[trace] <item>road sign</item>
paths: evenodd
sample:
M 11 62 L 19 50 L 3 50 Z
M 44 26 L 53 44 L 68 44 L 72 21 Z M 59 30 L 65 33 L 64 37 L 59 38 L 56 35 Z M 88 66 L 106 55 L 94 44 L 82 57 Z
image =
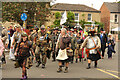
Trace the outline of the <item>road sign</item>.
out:
M 24 13 L 22 14 L 21 15 L 21 20 L 25 21 L 27 19 L 27 15 Z

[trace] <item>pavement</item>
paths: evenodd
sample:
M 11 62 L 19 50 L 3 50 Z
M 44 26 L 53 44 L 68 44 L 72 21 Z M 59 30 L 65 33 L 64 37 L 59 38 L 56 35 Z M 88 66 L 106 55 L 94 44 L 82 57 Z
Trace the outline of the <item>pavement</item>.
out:
M 72 65 L 70 62 L 69 67 L 69 72 L 67 73 L 63 73 L 65 72 L 58 73 L 56 72 L 58 68 L 58 62 L 56 61 L 57 62 L 52 62 L 52 60 L 53 59 L 47 60 L 46 68 L 44 69 L 41 68 L 41 64 L 39 68 L 35 67 L 36 65 L 36 63 L 33 63 L 33 67 L 32 67 L 26 71 L 28 71 L 28 77 L 31 78 L 83 78 L 83 79 L 84 80 L 84 78 L 86 78 L 95 79 L 93 78 L 100 79 L 109 79 L 107 78 L 115 80 L 116 79 L 120 79 L 119 75 L 118 75 L 120 71 L 120 66 L 119 68 L 118 64 L 120 60 L 118 59 L 119 55 L 118 55 L 120 51 L 119 46 L 120 48 L 120 45 L 118 45 L 120 42 L 116 42 L 116 46 L 115 47 L 116 52 L 117 53 L 113 54 L 113 58 L 112 59 L 108 59 L 107 56 L 107 50 L 106 48 L 105 58 L 100 60 L 99 60 L 98 64 L 98 68 L 94 68 L 94 64 L 92 61 L 91 68 L 90 70 L 86 69 L 87 65 L 87 61 L 80 62 L 76 63 L 74 62 Z M 22 73 L 22 69 L 20 68 L 14 68 L 14 61 L 9 60 L 8 57 L 8 53 L 6 53 L 7 64 L 2 66 L 2 78 L 20 78 Z M 64 67 L 63 70 L 64 72 Z

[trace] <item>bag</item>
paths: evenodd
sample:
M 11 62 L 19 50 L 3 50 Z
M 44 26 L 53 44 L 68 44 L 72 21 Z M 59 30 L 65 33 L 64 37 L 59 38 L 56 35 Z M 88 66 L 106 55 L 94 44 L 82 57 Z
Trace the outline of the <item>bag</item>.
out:
M 72 49 L 68 49 L 67 52 L 67 56 L 73 56 L 73 50 Z
M 33 66 L 32 63 L 32 57 L 31 56 L 27 58 L 26 67 L 28 69 Z
M 19 62 L 17 61 L 16 60 L 14 64 L 15 68 L 19 68 L 20 66 Z
M 56 58 L 58 60 L 66 60 L 68 58 L 66 49 L 62 50 L 60 49 Z

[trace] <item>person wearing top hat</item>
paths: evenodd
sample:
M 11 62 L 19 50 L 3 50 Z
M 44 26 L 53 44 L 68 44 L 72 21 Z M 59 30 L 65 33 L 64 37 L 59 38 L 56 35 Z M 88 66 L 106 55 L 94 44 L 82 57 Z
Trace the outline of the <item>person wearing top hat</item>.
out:
M 88 61 L 88 65 L 87 69 L 88 69 L 92 68 L 90 67 L 91 63 L 91 61 L 94 61 L 95 63 L 94 67 L 97 68 L 97 64 L 99 59 L 101 59 L 99 50 L 101 47 L 101 43 L 99 37 L 95 35 L 95 33 L 94 29 L 91 29 L 90 34 L 91 35 L 87 37 L 82 44 L 80 50 L 82 50 L 82 48 L 86 47 L 86 52 Z
M 104 29 L 102 27 L 100 31 L 101 33 L 97 36 L 99 36 L 101 43 L 101 47 L 102 55 L 102 59 L 104 59 L 104 57 L 106 46 L 107 40 L 108 42 L 107 36 L 104 32 Z

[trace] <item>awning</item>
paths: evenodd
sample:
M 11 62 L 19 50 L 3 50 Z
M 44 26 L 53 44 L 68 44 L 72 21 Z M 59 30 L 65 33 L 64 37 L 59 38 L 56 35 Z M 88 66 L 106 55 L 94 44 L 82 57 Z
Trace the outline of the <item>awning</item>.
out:
M 111 30 L 112 31 L 120 31 L 120 27 L 117 27 Z

